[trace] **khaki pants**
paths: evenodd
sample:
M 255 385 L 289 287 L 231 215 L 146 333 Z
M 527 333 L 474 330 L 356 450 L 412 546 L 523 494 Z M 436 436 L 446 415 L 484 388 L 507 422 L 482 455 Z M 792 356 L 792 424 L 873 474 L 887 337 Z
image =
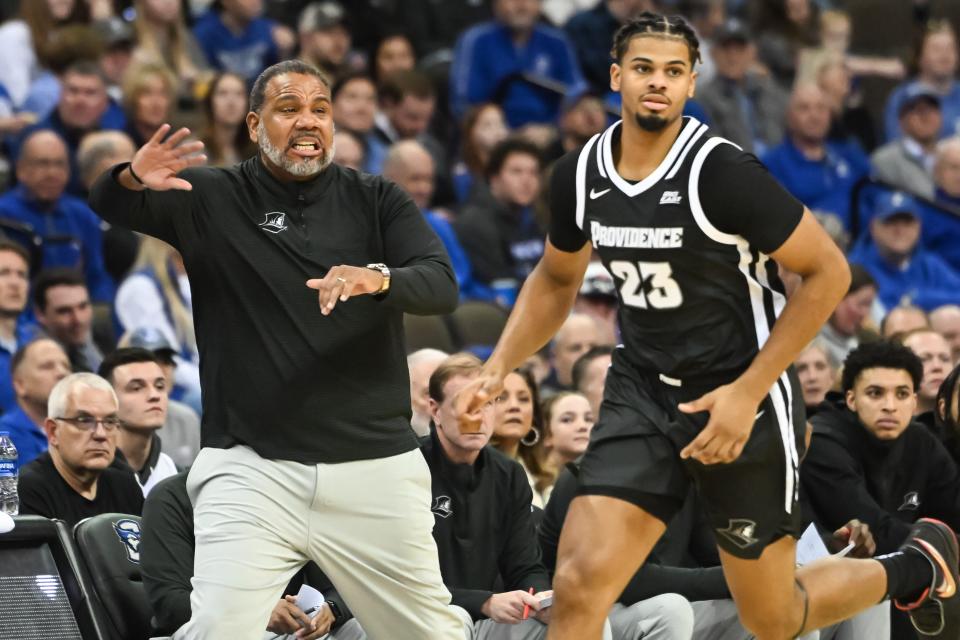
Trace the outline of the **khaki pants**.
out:
M 461 640 L 462 623 L 448 607 L 450 596 L 442 582 L 432 528 L 430 471 L 418 450 L 386 458 L 331 464 L 306 465 L 288 461 L 263 459 L 247 446 L 236 446 L 230 449 L 203 448 L 189 474 L 187 488 L 194 510 L 196 545 L 191 599 L 192 619 L 174 634 L 175 640 L 261 639 L 272 610 L 289 580 L 306 561 L 313 560 L 330 578 L 364 630 L 373 640 Z

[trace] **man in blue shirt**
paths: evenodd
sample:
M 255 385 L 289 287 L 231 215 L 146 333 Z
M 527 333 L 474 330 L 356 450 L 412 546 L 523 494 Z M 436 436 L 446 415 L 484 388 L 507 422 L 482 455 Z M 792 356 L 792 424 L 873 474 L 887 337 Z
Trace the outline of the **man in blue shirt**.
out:
M 830 109 L 824 94 L 815 84 L 800 84 L 793 90 L 787 115 L 788 135 L 784 141 L 762 156 L 762 160 L 773 176 L 810 209 L 817 212 L 831 213 L 839 218 L 849 231 L 850 225 L 850 200 L 852 188 L 858 180 L 869 172 L 869 163 L 864 153 L 854 143 L 844 144 L 828 141 L 830 122 Z
M 960 288 L 960 276 L 944 260 L 920 246 L 921 221 L 918 217 L 919 205 L 915 200 L 899 192 L 883 194 L 878 199 L 873 218 L 870 223 L 869 232 L 849 253 L 849 262 L 863 265 L 877 282 L 879 300 L 887 310 L 902 304 L 911 304 L 928 311 L 944 304 L 956 302 Z
M 450 75 L 451 108 L 455 117 L 461 119 L 469 107 L 484 102 L 494 101 L 501 105 L 512 129 L 531 123 L 551 124 L 557 119 L 562 99 L 580 94 L 587 90 L 587 83 L 583 78 L 573 48 L 563 32 L 538 23 L 541 0 L 494 0 L 493 6 L 495 19 L 475 26 L 465 31 L 457 41 Z M 558 92 L 536 86 L 520 78 L 522 74 L 557 86 Z
M 14 356 L 10 364 L 16 396 L 16 407 L 0 417 L 0 431 L 8 431 L 18 451 L 20 466 L 25 465 L 47 450 L 47 439 L 42 427 L 47 415 L 47 406 L 50 393 L 55 384 L 71 373 L 70 363 L 66 353 L 55 340 L 47 338 L 39 338 L 25 344 Z
M 940 209 L 924 205 L 920 213 L 922 220 L 922 244 L 945 261 L 960 274 L 960 216 L 954 215 Z M 933 175 L 936 201 L 956 211 L 960 211 L 960 137 L 954 136 L 940 142 L 937 146 L 934 158 Z
M 29 270 L 30 258 L 28 252 L 19 244 L 6 239 L 0 239 L 0 412 L 6 413 L 16 408 L 17 404 L 11 377 L 11 360 L 16 352 L 32 337 L 36 330 L 34 325 L 24 321 L 23 313 L 27 303 L 29 287 Z
M 281 57 L 275 35 L 280 27 L 263 16 L 263 0 L 221 0 L 219 9 L 213 7 L 201 16 L 194 25 L 194 35 L 207 57 L 211 66 L 218 70 L 236 73 L 245 78 L 251 83 L 267 67 L 279 61 Z
M 41 239 L 42 268 L 63 267 L 82 269 L 92 297 L 98 301 L 112 301 L 114 284 L 106 272 L 102 255 L 102 235 L 98 219 L 84 201 L 64 193 L 69 174 L 68 150 L 62 139 L 54 131 L 40 130 L 27 135 L 16 168 L 19 185 L 0 197 L 0 216 L 27 225 L 30 230 L 23 238 L 16 238 L 32 248 L 33 237 Z

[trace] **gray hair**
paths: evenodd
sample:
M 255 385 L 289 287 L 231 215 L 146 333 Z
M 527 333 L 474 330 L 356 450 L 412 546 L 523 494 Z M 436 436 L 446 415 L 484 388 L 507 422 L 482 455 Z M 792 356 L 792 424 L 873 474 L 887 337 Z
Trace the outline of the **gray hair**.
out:
M 837 359 L 826 340 L 818 335 L 800 351 L 803 353 L 811 349 L 817 349 L 823 353 L 831 369 L 836 373 L 841 364 Z
M 119 408 L 119 402 L 113 387 L 107 380 L 93 373 L 82 372 L 69 375 L 58 382 L 52 389 L 48 400 L 47 413 L 48 417 L 62 417 L 66 412 L 69 399 L 74 390 L 79 387 L 84 387 L 109 392 L 115 403 Z
M 91 133 L 84 137 L 77 152 L 78 173 L 85 182 L 90 182 L 97 177 L 93 173 L 105 159 L 115 156 L 118 152 L 118 147 L 124 143 L 128 144 L 130 149 L 135 152 L 136 148 L 133 142 L 128 135 L 120 131 L 108 130 Z
M 432 361 L 438 363 L 446 359 L 450 354 L 438 349 L 430 348 L 425 348 L 412 352 L 407 357 L 408 368 L 412 369 L 420 364 Z

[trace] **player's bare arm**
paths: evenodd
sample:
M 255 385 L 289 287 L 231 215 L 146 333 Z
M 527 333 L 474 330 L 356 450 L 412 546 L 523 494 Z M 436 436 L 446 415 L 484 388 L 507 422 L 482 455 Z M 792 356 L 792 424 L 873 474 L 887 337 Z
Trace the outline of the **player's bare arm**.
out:
M 807 209 L 800 223 L 782 246 L 770 255 L 775 261 L 801 276 L 802 282 L 775 323 L 769 338 L 746 371 L 732 383 L 718 388 L 694 401 L 680 405 L 681 410 L 688 413 L 708 411 L 710 416 L 707 426 L 681 453 L 681 457 L 695 459 L 705 464 L 729 463 L 739 456 L 750 435 L 758 406 L 781 374 L 793 361 L 802 348 L 813 338 L 846 292 L 849 285 L 850 275 L 846 258 Z
M 481 419 L 481 408 L 501 392 L 503 378 L 549 341 L 556 333 L 572 308 L 592 252 L 592 247 L 588 242 L 577 252 L 565 252 L 554 247 L 548 238 L 545 244 L 544 255 L 526 281 L 493 353 L 484 366 L 481 376 L 473 383 L 462 390 L 457 400 L 457 411 L 461 418 L 461 429 L 465 432 L 476 431 Z

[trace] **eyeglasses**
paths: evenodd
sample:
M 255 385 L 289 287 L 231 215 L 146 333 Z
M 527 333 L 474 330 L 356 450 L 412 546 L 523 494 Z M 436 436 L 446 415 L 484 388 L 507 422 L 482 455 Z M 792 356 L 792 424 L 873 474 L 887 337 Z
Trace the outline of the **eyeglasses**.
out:
M 87 431 L 94 431 L 98 425 L 102 425 L 105 432 L 113 432 L 123 423 L 118 417 L 110 417 L 99 419 L 92 416 L 83 415 L 75 417 L 56 417 L 55 420 L 61 420 L 69 423 L 80 430 Z

